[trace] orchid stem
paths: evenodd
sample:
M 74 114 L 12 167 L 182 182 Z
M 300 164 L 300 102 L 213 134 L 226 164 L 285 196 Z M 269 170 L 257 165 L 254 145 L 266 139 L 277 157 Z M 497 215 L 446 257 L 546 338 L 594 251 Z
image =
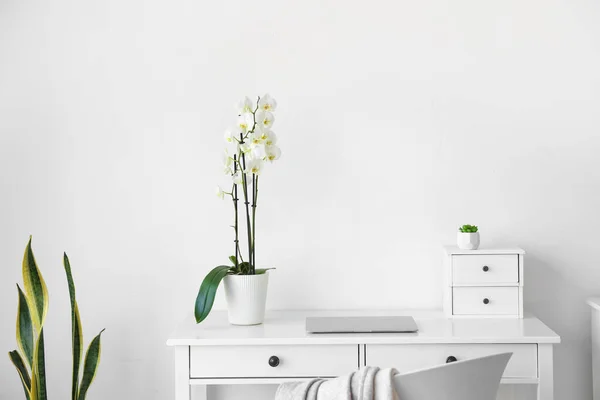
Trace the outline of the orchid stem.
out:
M 245 160 L 245 156 L 243 152 L 241 153 L 242 163 L 242 180 L 244 196 L 244 202 L 246 210 L 247 233 L 248 239 L 248 247 L 249 261 L 252 265 L 252 235 L 250 219 L 249 205 L 247 188 L 248 186 L 247 178 L 245 172 L 246 165 Z M 242 139 L 240 143 L 243 144 L 243 134 L 240 134 L 240 138 Z
M 239 264 L 238 255 L 239 253 L 241 257 L 239 246 L 238 223 L 238 197 L 237 184 L 234 183 L 232 192 L 233 194 L 233 199 L 235 214 L 234 220 L 235 240 L 235 267 L 237 268 Z M 234 176 L 237 171 L 237 155 L 234 155 L 233 159 L 234 163 Z
M 255 255 L 255 242 L 256 238 L 255 229 L 256 204 L 257 200 L 258 184 L 258 176 L 253 175 L 253 192 L 252 215 L 252 249 L 253 247 L 252 256 L 253 258 L 251 263 L 252 265 L 252 271 L 254 275 L 255 273 L 256 262 Z

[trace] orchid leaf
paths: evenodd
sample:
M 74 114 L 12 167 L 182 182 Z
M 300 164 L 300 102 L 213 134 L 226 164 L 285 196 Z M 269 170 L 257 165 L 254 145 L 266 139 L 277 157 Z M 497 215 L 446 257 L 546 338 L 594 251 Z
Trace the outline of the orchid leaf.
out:
M 195 314 L 196 322 L 200 323 L 207 317 L 211 310 L 213 305 L 216 292 L 221 281 L 231 270 L 231 266 L 217 266 L 207 274 L 200 287 L 195 304 Z
M 277 268 L 271 267 L 273 268 L 256 269 L 255 272 L 256 275 L 264 274 L 269 270 L 273 270 Z
M 251 264 L 248 262 L 246 261 L 239 264 L 238 274 L 241 275 L 246 275 L 250 274 L 251 268 Z

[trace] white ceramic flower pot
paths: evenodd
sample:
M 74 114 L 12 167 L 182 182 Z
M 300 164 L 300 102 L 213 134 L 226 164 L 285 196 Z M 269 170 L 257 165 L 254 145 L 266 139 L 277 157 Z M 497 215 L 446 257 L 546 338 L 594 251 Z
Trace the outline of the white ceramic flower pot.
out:
M 464 233 L 459 231 L 457 235 L 457 244 L 460 249 L 465 250 L 475 250 L 479 247 L 480 243 L 480 237 L 479 232 L 469 233 Z
M 265 311 L 268 283 L 268 278 L 269 272 L 258 275 L 227 275 L 224 279 L 224 284 L 228 309 L 229 322 L 234 325 L 255 325 L 263 323 Z

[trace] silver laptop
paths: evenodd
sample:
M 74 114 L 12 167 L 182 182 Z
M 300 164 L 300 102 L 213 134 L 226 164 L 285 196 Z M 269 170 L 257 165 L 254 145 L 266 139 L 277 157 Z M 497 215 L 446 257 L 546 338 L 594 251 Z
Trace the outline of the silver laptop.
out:
M 306 331 L 309 333 L 410 333 L 417 332 L 418 328 L 413 317 L 407 316 L 372 316 L 368 317 L 306 317 Z

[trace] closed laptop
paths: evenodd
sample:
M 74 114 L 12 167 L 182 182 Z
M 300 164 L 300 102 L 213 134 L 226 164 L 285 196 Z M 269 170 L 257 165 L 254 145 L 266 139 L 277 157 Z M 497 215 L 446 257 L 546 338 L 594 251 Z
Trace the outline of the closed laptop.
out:
M 417 332 L 418 328 L 413 317 L 407 316 L 372 316 L 368 317 L 306 317 L 306 331 L 309 333 L 406 333 Z

